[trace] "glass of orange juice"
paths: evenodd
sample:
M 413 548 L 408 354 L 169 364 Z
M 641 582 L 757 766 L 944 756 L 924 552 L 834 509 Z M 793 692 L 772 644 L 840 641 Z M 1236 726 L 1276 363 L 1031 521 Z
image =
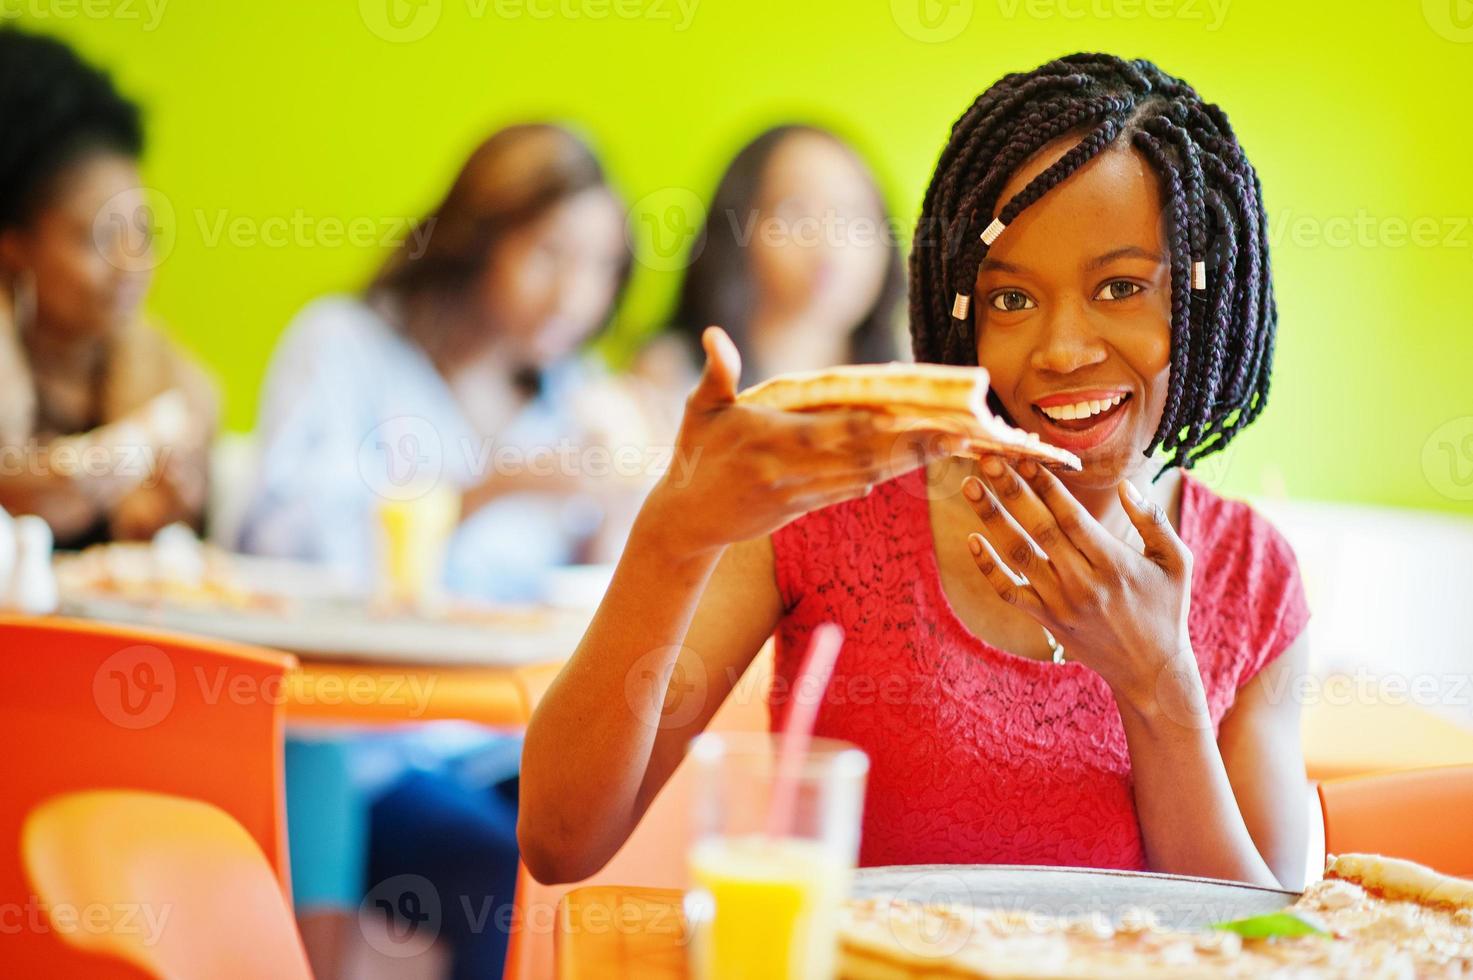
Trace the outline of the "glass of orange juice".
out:
M 461 516 L 461 493 L 446 482 L 429 482 L 393 497 L 380 498 L 377 507 L 380 567 L 380 596 L 399 608 L 422 609 L 433 607 L 439 596 L 438 588 L 448 544 Z
M 848 891 L 857 856 L 868 757 L 856 747 L 836 740 L 813 739 L 798 771 L 787 821 L 775 828 L 770 817 L 778 756 L 778 738 L 761 734 L 705 733 L 694 740 L 690 752 L 694 769 L 694 836 L 688 862 L 692 886 L 685 903 L 692 936 L 691 963 L 695 980 L 821 980 L 835 975 L 837 946 L 837 914 Z

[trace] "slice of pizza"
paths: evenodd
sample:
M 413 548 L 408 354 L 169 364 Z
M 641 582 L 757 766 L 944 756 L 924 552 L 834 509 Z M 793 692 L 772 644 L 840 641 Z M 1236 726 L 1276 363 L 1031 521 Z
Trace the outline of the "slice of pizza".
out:
M 1345 854 L 1328 857 L 1325 878 L 1308 886 L 1293 907 L 1312 914 L 1338 938 L 1353 947 L 1359 956 L 1372 960 L 1401 962 L 1409 965 L 1408 975 L 1473 977 L 1473 882 L 1446 875 L 1412 861 L 1369 854 Z
M 1042 442 L 1038 435 L 1011 426 L 991 412 L 987 404 L 989 377 L 984 368 L 945 365 L 892 363 L 871 365 L 847 365 L 823 370 L 780 375 L 742 391 L 736 400 L 741 404 L 790 411 L 865 410 L 880 416 L 891 429 L 939 429 L 967 436 L 967 456 L 998 455 L 1018 460 L 1029 459 L 1054 468 L 1076 471 L 1082 468 L 1079 458 L 1069 451 Z
M 1305 934 L 1300 930 L 1259 933 L 1246 937 L 1224 927 L 1196 930 L 1165 929 L 1147 910 L 1126 910 L 1118 919 L 1058 917 L 1040 913 L 950 905 L 924 905 L 883 898 L 847 902 L 839 924 L 842 980 L 1017 980 L 1048 977 L 1397 977 L 1473 978 L 1473 884 L 1412 862 L 1361 853 L 1329 858 L 1325 879 L 1310 885 L 1285 911 L 1324 926 L 1327 934 Z

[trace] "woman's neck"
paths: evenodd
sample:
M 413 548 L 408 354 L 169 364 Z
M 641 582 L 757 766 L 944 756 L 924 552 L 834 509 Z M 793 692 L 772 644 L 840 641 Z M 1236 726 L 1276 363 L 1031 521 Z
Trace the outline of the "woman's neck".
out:
M 442 378 L 449 382 L 455 379 L 468 362 L 479 359 L 478 343 L 473 343 L 472 338 L 481 336 L 482 332 L 463 306 L 440 303 L 428 298 L 420 301 L 401 304 L 393 314 L 399 318 L 405 335 L 423 351 Z
M 91 379 L 106 356 L 107 343 L 106 338 L 94 336 L 77 336 L 36 323 L 25 330 L 21 336 L 32 373 L 55 379 L 76 380 Z
M 1098 487 L 1078 487 L 1066 484 L 1074 497 L 1111 534 L 1122 540 L 1138 540 L 1138 535 L 1120 500 L 1116 486 Z M 1181 479 L 1181 472 L 1173 467 L 1153 483 L 1151 475 L 1159 464 L 1153 462 L 1151 468 L 1143 468 L 1127 477 L 1145 499 L 1161 506 L 1174 527 L 1178 526 Z

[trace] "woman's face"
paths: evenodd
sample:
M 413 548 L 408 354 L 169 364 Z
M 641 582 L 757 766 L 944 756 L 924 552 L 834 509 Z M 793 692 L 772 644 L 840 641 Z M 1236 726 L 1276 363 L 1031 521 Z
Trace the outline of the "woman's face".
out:
M 737 220 L 739 236 L 750 233 L 749 259 L 760 310 L 781 319 L 801 321 L 806 329 L 829 327 L 837 336 L 847 336 L 872 309 L 882 290 L 890 254 L 887 242 L 891 232 L 871 178 L 855 156 L 831 137 L 801 131 L 785 137 L 772 152 L 762 174 L 755 215 L 722 216 L 719 220 Z
M 978 272 L 973 300 L 979 364 L 990 370 L 992 388 L 1015 424 L 1081 456 L 1085 471 L 1067 479 L 1078 486 L 1109 487 L 1140 467 L 1163 412 L 1168 389 L 1171 302 L 1169 257 L 1157 177 L 1135 149 L 1113 147 L 1095 158 L 1024 211 L 996 240 Z M 1047 147 L 1013 176 L 998 198 L 1002 205 L 1078 141 L 1067 138 Z
M 608 190 L 594 187 L 551 206 L 542 216 L 506 235 L 491 252 L 481 286 L 481 304 L 499 339 L 509 342 L 527 365 L 543 367 L 567 355 L 604 322 L 615 296 L 626 255 L 622 209 Z
M 77 161 L 56 177 L 51 193 L 26 226 L 7 230 L 0 238 L 0 259 L 9 275 L 34 276 L 37 321 L 45 328 L 77 339 L 104 337 L 136 315 L 151 282 L 152 232 L 147 203 L 135 162 L 121 155 L 101 153 Z

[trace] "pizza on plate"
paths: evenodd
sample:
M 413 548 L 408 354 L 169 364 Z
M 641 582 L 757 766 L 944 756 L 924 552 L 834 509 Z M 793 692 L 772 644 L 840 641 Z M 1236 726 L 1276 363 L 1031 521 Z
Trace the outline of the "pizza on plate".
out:
M 1325 878 L 1309 887 L 1282 913 L 1198 931 L 1165 929 L 1148 909 L 1125 909 L 1118 919 L 1053 917 L 1045 914 L 954 905 L 923 905 L 882 898 L 847 902 L 840 926 L 842 980 L 1017 980 L 1024 978 L 1393 977 L 1473 978 L 1473 884 L 1411 862 L 1361 853 L 1328 858 Z

